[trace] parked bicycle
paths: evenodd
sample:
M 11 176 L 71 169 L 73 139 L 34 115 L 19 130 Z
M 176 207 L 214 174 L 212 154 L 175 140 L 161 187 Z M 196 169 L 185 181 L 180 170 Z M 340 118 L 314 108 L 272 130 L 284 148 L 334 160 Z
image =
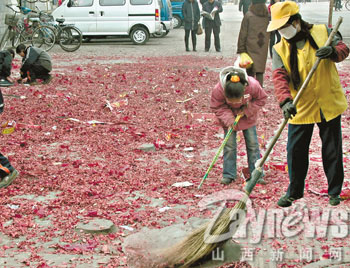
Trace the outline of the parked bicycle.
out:
M 56 41 L 64 51 L 70 52 L 74 52 L 81 46 L 82 42 L 82 34 L 80 30 L 72 24 L 66 25 L 64 24 L 65 18 L 56 18 L 56 24 L 52 15 L 40 10 L 36 11 L 28 9 L 33 13 L 37 13 L 39 16 L 38 18 L 42 26 L 48 26 L 53 28 L 55 32 Z M 32 42 L 36 44 L 37 47 L 40 43 L 40 36 L 41 35 L 37 34 L 33 37 Z M 43 39 L 46 35 L 42 35 Z M 48 50 L 52 48 L 51 46 Z
M 15 13 L 13 14 L 5 14 L 5 24 L 8 26 L 3 35 L 0 42 L 0 49 L 3 49 L 7 47 L 14 47 L 21 42 L 22 43 L 30 43 L 34 46 L 38 46 L 47 51 L 55 44 L 55 30 L 51 27 L 47 25 L 41 25 L 39 18 L 32 18 L 28 19 L 34 24 L 30 24 L 21 20 L 19 14 L 22 13 L 21 7 L 17 10 L 13 7 L 9 5 L 5 5 Z

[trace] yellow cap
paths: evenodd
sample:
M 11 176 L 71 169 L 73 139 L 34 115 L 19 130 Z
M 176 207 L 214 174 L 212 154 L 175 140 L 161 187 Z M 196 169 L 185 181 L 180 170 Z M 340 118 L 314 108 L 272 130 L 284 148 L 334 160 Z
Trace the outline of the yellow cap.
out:
M 292 1 L 287 1 L 283 2 L 278 2 L 272 5 L 271 8 L 271 20 L 267 28 L 267 32 L 270 32 L 276 30 L 280 28 L 284 25 L 286 24 L 290 17 L 298 13 L 299 13 L 299 8 L 296 2 Z

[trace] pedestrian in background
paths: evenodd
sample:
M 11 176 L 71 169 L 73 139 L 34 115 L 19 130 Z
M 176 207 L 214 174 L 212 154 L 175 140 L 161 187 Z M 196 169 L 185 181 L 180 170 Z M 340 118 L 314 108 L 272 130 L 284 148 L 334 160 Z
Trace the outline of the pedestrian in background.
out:
M 223 69 L 220 73 L 220 80 L 213 90 L 211 97 L 210 106 L 223 128 L 226 137 L 229 127 L 233 127 L 233 131 L 224 148 L 223 159 L 224 157 L 223 168 L 223 176 L 221 182 L 223 184 L 229 184 L 237 179 L 237 169 L 236 165 L 237 155 L 237 148 L 236 137 L 237 131 L 242 130 L 245 139 L 250 176 L 255 168 L 255 163 L 260 157 L 259 145 L 257 136 L 256 127 L 259 111 L 265 104 L 267 99 L 267 94 L 262 88 L 257 80 L 247 75 L 244 69 L 230 66 Z M 236 126 L 233 126 L 235 119 L 238 115 L 242 115 Z M 262 179 L 258 183 L 265 183 Z
M 303 197 L 304 193 L 305 180 L 307 175 L 309 159 L 309 148 L 313 133 L 314 124 L 317 124 L 322 144 L 322 159 L 324 171 L 328 182 L 329 205 L 335 206 L 340 203 L 340 195 L 344 179 L 341 121 L 341 115 L 347 108 L 347 100 L 341 85 L 335 62 L 341 62 L 349 56 L 349 48 L 343 43 L 341 33 L 337 33 L 329 46 L 324 46 L 331 31 L 325 24 L 316 25 L 310 24 L 304 21 L 299 13 L 299 7 L 295 2 L 287 1 L 274 4 L 271 8 L 271 20 L 267 31 L 278 30 L 282 37 L 281 41 L 273 47 L 273 81 L 276 96 L 285 118 L 288 122 L 287 161 L 288 165 L 289 185 L 286 194 L 281 197 L 277 204 L 281 207 L 291 207 L 292 202 Z M 311 79 L 304 90 L 296 106 L 292 103 L 294 99 L 318 58 L 321 60 Z
M 341 11 L 342 7 L 342 5 L 341 0 L 335 0 L 335 11 Z
M 278 31 L 276 30 L 271 32 L 270 33 L 270 42 L 269 46 L 270 56 L 272 59 L 272 48 L 276 43 L 280 42 L 281 38 L 281 37 Z M 277 2 L 280 2 L 280 0 L 271 0 L 269 6 L 268 5 L 269 16 L 270 21 L 271 19 L 271 6 Z
M 249 8 L 249 7 L 251 4 L 251 0 L 240 0 L 239 3 L 239 11 L 243 11 L 243 15 L 244 15 L 248 12 Z
M 203 5 L 202 10 L 210 14 L 213 10 L 215 11 L 214 18 L 212 19 L 205 16 L 203 16 L 203 27 L 205 30 L 205 51 L 208 52 L 210 48 L 211 44 L 211 36 L 213 32 L 214 38 L 214 42 L 215 48 L 217 52 L 221 52 L 220 37 L 220 33 L 221 21 L 219 13 L 223 12 L 222 4 L 219 1 L 215 0 L 207 0 Z
M 247 70 L 248 75 L 256 78 L 259 82 L 263 88 L 263 77 L 265 70 L 267 58 L 269 41 L 270 33 L 266 32 L 267 27 L 269 22 L 269 16 L 267 8 L 265 4 L 265 0 L 252 0 L 252 4 L 249 8 L 249 11 L 245 15 L 242 21 L 238 39 L 237 50 L 237 54 L 246 53 L 252 58 L 253 62 L 252 66 Z
M 185 43 L 186 51 L 190 51 L 189 46 L 189 36 L 191 33 L 192 45 L 193 51 L 196 51 L 196 47 L 197 39 L 196 37 L 200 18 L 200 11 L 199 6 L 197 0 L 186 0 L 183 5 L 182 7 L 182 11 L 184 18 L 185 39 Z

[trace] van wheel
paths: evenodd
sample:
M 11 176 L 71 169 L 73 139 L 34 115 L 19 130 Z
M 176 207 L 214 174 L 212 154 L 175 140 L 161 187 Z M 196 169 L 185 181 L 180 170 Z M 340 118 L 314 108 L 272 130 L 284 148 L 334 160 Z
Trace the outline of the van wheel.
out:
M 173 28 L 176 29 L 181 27 L 182 25 L 182 21 L 180 17 L 175 15 L 173 18 Z
M 145 28 L 141 27 L 135 27 L 132 31 L 130 35 L 130 37 L 134 44 L 141 45 L 145 44 L 148 40 L 149 38 L 149 34 L 147 30 Z

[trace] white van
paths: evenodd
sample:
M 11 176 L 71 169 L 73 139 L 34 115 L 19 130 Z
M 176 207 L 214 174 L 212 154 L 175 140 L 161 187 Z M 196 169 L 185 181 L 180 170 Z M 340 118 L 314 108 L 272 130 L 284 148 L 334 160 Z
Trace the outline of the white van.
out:
M 55 19 L 60 18 L 65 18 L 65 24 L 73 24 L 82 31 L 84 38 L 91 38 L 105 36 L 129 36 L 135 44 L 144 44 L 148 41 L 150 34 L 158 33 L 162 33 L 162 26 L 160 20 L 160 0 L 65 0 L 62 5 L 55 9 L 52 13 Z

